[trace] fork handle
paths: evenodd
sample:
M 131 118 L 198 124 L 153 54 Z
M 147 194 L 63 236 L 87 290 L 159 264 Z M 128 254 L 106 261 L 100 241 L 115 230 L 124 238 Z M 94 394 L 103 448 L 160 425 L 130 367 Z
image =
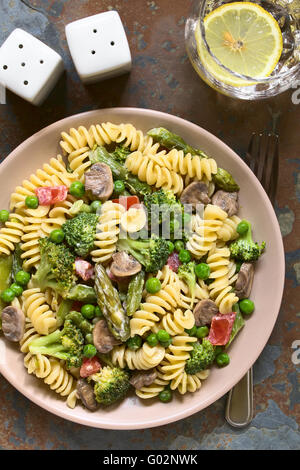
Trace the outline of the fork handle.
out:
M 241 428 L 247 426 L 251 421 L 253 417 L 253 371 L 252 366 L 242 379 L 230 390 L 227 401 L 225 416 L 226 419 L 229 424 L 234 427 Z

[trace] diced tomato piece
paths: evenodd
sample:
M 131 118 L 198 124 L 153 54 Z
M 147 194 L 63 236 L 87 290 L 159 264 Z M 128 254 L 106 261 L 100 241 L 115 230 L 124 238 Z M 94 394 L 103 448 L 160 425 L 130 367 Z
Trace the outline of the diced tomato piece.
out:
M 229 340 L 236 314 L 235 312 L 225 314 L 219 314 L 215 315 L 212 319 L 208 340 L 214 345 L 218 346 L 222 346 L 226 344 Z
M 131 207 L 140 204 L 139 198 L 136 196 L 123 196 L 117 199 L 113 199 L 112 202 L 117 203 L 121 205 L 127 210 Z
M 38 198 L 39 202 L 40 205 L 45 206 L 50 205 L 52 202 L 52 195 L 51 188 L 49 187 L 40 187 L 35 189 L 36 194 Z
M 181 264 L 180 260 L 179 259 L 178 253 L 174 252 L 168 257 L 166 265 L 167 264 L 171 270 L 177 273 L 178 269 Z
M 35 189 L 35 191 L 39 201 L 39 204 L 43 206 L 47 206 L 53 204 L 64 201 L 67 198 L 68 190 L 66 186 L 62 186 L 50 187 L 46 186 L 44 187 L 39 187 Z
M 80 377 L 84 378 L 96 373 L 100 371 L 101 369 L 101 365 L 97 357 L 95 356 L 91 358 L 84 358 L 83 361 L 82 365 L 80 369 Z
M 92 265 L 92 264 L 85 260 L 78 258 L 75 261 L 75 272 L 85 281 L 86 281 L 92 278 L 94 274 L 94 269 Z
M 66 186 L 59 186 L 51 188 L 52 194 L 52 204 L 59 203 L 57 202 L 62 202 L 67 198 L 68 190 Z

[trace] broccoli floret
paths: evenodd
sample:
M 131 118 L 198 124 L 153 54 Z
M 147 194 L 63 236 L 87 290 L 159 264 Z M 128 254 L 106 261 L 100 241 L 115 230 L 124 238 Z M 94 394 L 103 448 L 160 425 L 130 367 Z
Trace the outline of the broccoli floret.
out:
M 263 251 L 265 247 L 265 242 L 262 242 L 261 246 L 258 245 L 258 243 L 254 242 L 252 238 L 252 234 L 251 225 L 249 221 L 244 221 L 248 223 L 248 230 L 244 234 L 240 235 L 238 239 L 230 244 L 230 248 L 231 256 L 235 259 L 244 262 L 248 262 L 255 261 L 259 258 Z
M 195 263 L 191 261 L 191 262 L 181 265 L 178 268 L 178 275 L 180 279 L 181 279 L 187 284 L 192 301 L 194 301 L 195 296 L 196 284 Z
M 153 236 L 149 239 L 143 240 L 134 240 L 127 238 L 123 239 L 119 239 L 117 246 L 118 251 L 127 251 L 142 264 L 145 268 L 146 272 L 155 272 L 161 269 L 166 263 L 167 259 L 169 255 L 169 245 L 167 241 L 163 238 Z
M 121 145 L 117 145 L 115 148 L 115 149 L 112 154 L 113 158 L 122 163 L 124 163 L 127 157 L 131 152 L 129 148 Z
M 159 190 L 145 196 L 144 201 L 145 206 L 146 206 L 148 211 L 151 212 L 151 206 L 154 205 L 163 206 L 167 206 L 172 207 L 174 211 L 179 210 L 177 211 L 182 211 L 183 206 L 182 205 L 176 198 L 176 197 L 172 191 L 168 190 L 159 189 Z
M 215 346 L 212 345 L 208 339 L 203 339 L 202 343 L 197 342 L 193 344 L 193 349 L 190 353 L 190 357 L 187 361 L 185 367 L 185 371 L 189 374 L 195 374 L 201 371 L 206 369 L 213 363 L 215 356 Z
M 52 288 L 64 297 L 65 297 L 75 281 L 74 268 L 75 257 L 67 247 L 63 244 L 56 244 L 51 242 L 49 238 L 43 238 L 39 240 L 41 259 L 36 272 L 32 277 L 32 282 L 42 290 L 44 290 L 48 287 Z
M 130 377 L 128 372 L 117 367 L 104 366 L 100 372 L 91 376 L 91 379 L 95 382 L 94 389 L 95 396 L 96 400 L 99 404 L 108 406 L 125 397 L 130 387 L 129 377 Z
M 58 329 L 49 335 L 39 337 L 31 342 L 29 346 L 29 351 L 33 354 L 42 354 L 52 356 L 66 361 L 68 368 L 73 367 L 80 367 L 83 358 L 84 338 L 80 329 L 70 320 L 66 320 L 62 330 Z
M 163 236 L 167 234 L 166 239 L 173 235 L 176 228 L 182 226 L 183 208 L 182 204 L 177 199 L 173 192 L 161 189 L 145 196 L 144 201 L 148 214 L 148 220 L 151 225 L 152 229 L 160 224 L 163 224 L 162 230 L 166 230 L 166 234 L 162 232 Z
M 72 219 L 67 220 L 62 226 L 67 244 L 73 249 L 78 256 L 82 257 L 86 257 L 93 248 L 97 225 L 99 218 L 98 214 L 91 213 L 87 213 L 83 212 L 78 214 L 77 216 Z

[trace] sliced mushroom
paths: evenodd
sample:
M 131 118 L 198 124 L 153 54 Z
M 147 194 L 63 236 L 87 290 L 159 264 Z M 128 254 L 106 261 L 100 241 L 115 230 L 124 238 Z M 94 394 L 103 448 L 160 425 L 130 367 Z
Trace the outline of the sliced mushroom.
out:
M 238 274 L 237 280 L 235 284 L 235 292 L 237 296 L 241 299 L 247 298 L 250 296 L 254 275 L 254 265 L 251 263 L 242 263 L 240 270 Z
M 197 204 L 208 204 L 212 201 L 208 195 L 208 186 L 203 182 L 193 182 L 186 187 L 182 193 L 179 201 L 183 204 L 191 204 L 195 210 Z
M 130 379 L 130 382 L 133 387 L 139 390 L 140 389 L 145 386 L 149 386 L 153 383 L 157 376 L 157 373 L 154 368 L 150 370 L 139 372 L 141 371 L 138 371 L 133 373 Z
M 229 217 L 233 216 L 233 215 L 237 214 L 239 208 L 238 199 L 238 193 L 236 192 L 227 192 L 222 190 L 218 190 L 213 196 L 212 198 L 212 202 L 213 204 L 218 206 L 227 213 Z
M 105 319 L 100 319 L 95 325 L 93 331 L 93 342 L 97 350 L 101 353 L 107 353 L 112 350 L 114 346 L 121 344 L 121 342 L 114 337 L 109 330 Z
M 22 310 L 19 309 L 12 306 L 6 306 L 2 311 L 2 329 L 5 336 L 9 341 L 15 342 L 19 342 L 22 338 L 24 334 L 25 328 L 25 316 Z
M 131 276 L 141 271 L 142 267 L 140 263 L 131 255 L 124 251 L 121 251 L 116 253 L 112 256 L 113 260 L 112 264 L 110 266 L 110 271 L 113 276 L 120 278 Z
M 195 325 L 198 326 L 203 326 L 207 325 L 211 323 L 213 317 L 217 314 L 218 314 L 218 309 L 217 305 L 211 300 L 209 299 L 205 299 L 198 302 L 193 311 L 193 312 L 195 319 Z
M 109 166 L 101 162 L 93 164 L 90 169 L 85 173 L 85 189 L 87 194 L 90 199 L 97 200 L 104 202 L 109 199 L 109 198 L 113 192 L 113 179 L 112 172 Z
M 99 405 L 96 400 L 95 397 L 93 388 L 85 379 L 81 378 L 77 381 L 76 391 L 78 397 L 82 402 L 86 408 L 92 411 L 96 411 L 99 407 Z

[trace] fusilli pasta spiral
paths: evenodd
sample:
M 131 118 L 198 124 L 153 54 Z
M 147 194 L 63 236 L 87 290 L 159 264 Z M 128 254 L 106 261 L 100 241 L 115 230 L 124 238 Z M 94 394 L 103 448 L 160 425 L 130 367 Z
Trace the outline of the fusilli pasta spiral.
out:
M 223 225 L 224 222 L 227 217 L 227 213 L 217 206 L 209 204 L 204 208 L 203 220 L 198 214 L 192 217 L 192 230 L 193 232 L 188 241 L 187 245 L 187 249 L 198 259 L 204 256 L 214 245 L 217 239 L 217 233 Z
M 178 389 L 180 393 L 184 394 L 187 390 L 188 376 L 185 371 L 185 365 L 190 356 L 189 352 L 193 349 L 192 343 L 197 341 L 197 338 L 188 335 L 185 333 L 181 335 L 173 337 L 172 343 L 167 350 L 163 361 L 158 367 L 158 369 L 161 373 L 164 380 L 170 381 L 170 388 L 173 390 Z
M 210 277 L 213 281 L 208 287 L 210 291 L 210 296 L 219 308 L 220 313 L 231 313 L 233 304 L 238 303 L 238 298 L 232 290 L 232 288 L 229 282 L 229 262 L 230 251 L 228 247 L 219 248 L 215 247 L 208 253 L 207 262 L 210 268 Z
M 184 185 L 181 175 L 165 167 L 158 165 L 151 156 L 143 155 L 141 152 L 137 151 L 130 154 L 127 158 L 125 163 L 128 170 L 139 178 L 140 181 L 147 182 L 147 184 L 155 186 L 157 188 L 162 188 L 168 190 L 172 190 L 175 194 L 179 194 L 182 192 Z
M 53 331 L 56 327 L 57 323 L 55 315 L 47 303 L 45 294 L 41 292 L 40 288 L 34 288 L 29 284 L 27 289 L 23 291 L 22 297 L 24 312 L 31 321 L 34 328 L 39 334 L 46 335 Z
M 119 226 L 122 214 L 125 212 L 125 208 L 121 205 L 117 203 L 113 203 L 112 201 L 106 201 L 102 206 L 94 244 L 96 248 L 91 252 L 92 260 L 95 262 L 106 262 L 111 259 L 112 255 L 116 250 L 116 245 L 118 240 L 118 236 L 120 231 Z
M 147 343 L 145 342 L 142 347 L 135 351 L 128 348 L 124 345 L 119 346 L 115 347 L 111 353 L 111 356 L 113 364 L 123 368 L 127 367 L 131 370 L 137 369 L 140 370 L 147 370 L 155 367 L 163 360 L 165 353 L 165 349 L 159 345 L 152 347 Z
M 9 220 L 5 224 L 0 230 L 0 255 L 8 255 L 14 251 L 16 244 L 20 242 L 24 232 L 26 223 L 24 217 L 18 214 L 12 213 L 9 216 Z
M 221 228 L 219 229 L 217 233 L 217 237 L 221 240 L 225 242 L 236 239 L 238 236 L 238 234 L 236 230 L 237 226 L 241 221 L 241 220 L 238 216 L 234 215 L 225 219 L 223 224 Z
M 151 158 L 155 158 L 155 162 L 162 167 L 166 168 L 170 171 L 172 171 L 179 175 L 184 176 L 188 176 L 190 179 L 195 178 L 199 181 L 205 177 L 208 181 L 211 181 L 212 175 L 217 173 L 217 164 L 215 160 L 211 158 L 201 158 L 197 155 L 193 156 L 189 153 L 185 155 L 182 150 L 173 149 L 167 153 L 163 151 Z
M 167 331 L 170 336 L 174 336 L 179 335 L 183 333 L 185 329 L 192 329 L 195 324 L 195 319 L 193 314 L 191 310 L 187 310 L 184 312 L 178 308 L 174 313 L 169 313 L 163 317 L 159 325 L 158 329 L 163 329 Z

